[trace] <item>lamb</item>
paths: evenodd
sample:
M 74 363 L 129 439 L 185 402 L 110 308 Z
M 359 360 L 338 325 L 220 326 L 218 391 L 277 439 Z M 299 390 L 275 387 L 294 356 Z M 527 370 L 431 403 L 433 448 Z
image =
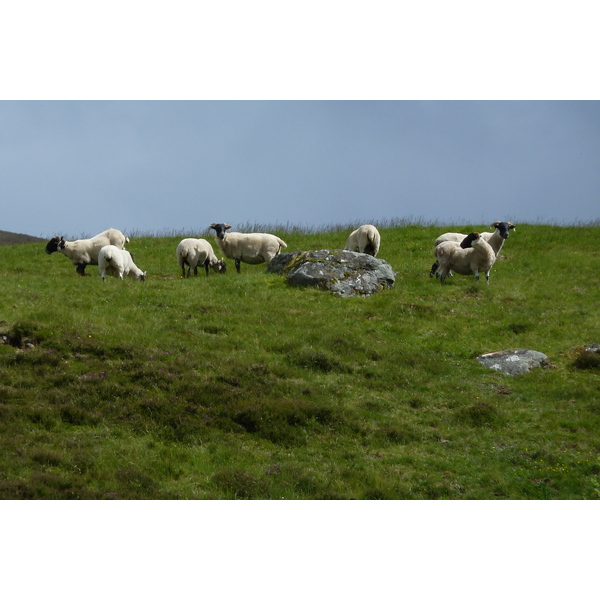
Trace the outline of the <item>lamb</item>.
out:
M 372 225 L 367 224 L 361 226 L 350 234 L 347 241 L 345 249 L 356 252 L 365 253 L 370 255 L 376 257 L 380 247 L 380 235 L 377 229 Z
M 147 273 L 140 270 L 135 264 L 132 255 L 127 250 L 121 249 L 113 245 L 107 245 L 100 249 L 98 256 L 98 264 L 100 273 L 104 282 L 107 274 L 118 278 L 122 280 L 124 275 L 128 275 L 135 280 L 145 280 Z
M 204 265 L 207 277 L 209 274 L 209 266 L 217 273 L 225 273 L 226 269 L 225 261 L 217 258 L 210 243 L 204 239 L 185 238 L 179 243 L 176 250 L 176 254 L 179 267 L 182 269 L 182 277 L 185 277 L 185 265 L 189 266 L 187 276 L 189 277 L 193 268 L 195 277 L 197 275 L 197 268 L 199 264 Z
M 77 273 L 84 277 L 85 274 L 85 267 L 90 264 L 93 265 L 98 265 L 98 255 L 102 247 L 109 245 L 113 245 L 120 249 L 123 249 L 125 243 L 131 241 L 121 231 L 111 228 L 89 239 L 70 241 L 66 241 L 63 237 L 56 236 L 49 241 L 45 249 L 46 254 L 50 254 L 57 251 L 68 257 L 74 265 L 77 265 Z
M 216 242 L 223 253 L 227 258 L 235 260 L 237 274 L 241 272 L 239 263 L 244 262 L 250 264 L 270 263 L 273 258 L 279 254 L 282 248 L 286 248 L 287 244 L 277 236 L 266 233 L 238 233 L 240 232 L 226 233 L 232 227 L 226 223 L 213 223 L 209 229 L 215 229 L 216 235 Z
M 512 223 L 496 221 L 489 226 L 496 229 L 494 232 L 482 232 L 480 235 L 489 243 L 497 257 L 502 249 L 504 242 L 509 236 L 509 231 L 516 228 Z M 447 233 L 438 237 L 435 241 L 435 247 L 444 242 L 449 241 L 462 242 L 467 236 L 461 233 Z M 430 277 L 434 277 L 439 266 L 438 260 L 432 266 L 430 273 Z M 449 273 L 450 277 L 453 274 Z
M 471 233 L 460 243 L 453 241 L 442 242 L 436 248 L 436 255 L 439 266 L 439 275 L 442 284 L 451 270 L 459 274 L 466 275 L 473 273 L 476 281 L 479 281 L 479 272 L 485 272 L 486 281 L 489 285 L 489 274 L 496 259 L 496 255 L 492 247 L 480 233 Z

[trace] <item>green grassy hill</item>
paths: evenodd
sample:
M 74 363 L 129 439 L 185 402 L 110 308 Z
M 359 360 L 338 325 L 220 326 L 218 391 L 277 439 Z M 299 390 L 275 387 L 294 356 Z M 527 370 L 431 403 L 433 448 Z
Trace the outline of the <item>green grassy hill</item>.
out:
M 489 285 L 458 275 L 444 285 L 429 276 L 436 236 L 453 228 L 410 224 L 380 228 L 383 243 L 379 255 L 398 271 L 395 288 L 367 298 L 341 299 L 319 290 L 290 288 L 281 277 L 266 273 L 265 265 L 243 265 L 239 276 L 230 260 L 227 274 L 181 279 L 174 254 L 180 237 L 133 237 L 128 247 L 149 279 L 144 282 L 101 280 L 97 267 L 87 267 L 90 277 L 80 278 L 64 255 L 44 253 L 45 242 L 1 246 L 0 353 L 0 498 L 329 499 L 555 499 L 600 497 L 600 370 L 597 362 L 577 359 L 581 345 L 600 342 L 600 228 L 516 225 L 492 271 Z M 508 348 L 530 348 L 547 354 L 553 366 L 514 378 L 483 368 L 474 358 L 479 354 Z M 343 247 L 351 227 L 305 232 L 295 228 L 274 232 L 286 240 L 289 251 Z

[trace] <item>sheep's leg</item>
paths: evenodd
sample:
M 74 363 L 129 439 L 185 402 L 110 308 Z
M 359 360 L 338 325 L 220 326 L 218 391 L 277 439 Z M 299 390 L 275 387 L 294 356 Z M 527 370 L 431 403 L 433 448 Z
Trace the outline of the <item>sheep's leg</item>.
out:
M 241 273 L 240 263 L 241 263 L 240 259 L 236 258 L 235 260 L 235 264 L 237 273 Z
M 209 274 L 209 264 L 210 262 L 208 258 L 204 261 L 204 265 L 207 277 Z
M 87 263 L 78 263 L 76 270 L 77 273 L 82 276 L 85 276 L 85 268 L 87 265 Z
M 437 260 L 436 261 L 432 266 L 430 272 L 430 277 L 433 277 L 436 273 L 439 267 L 439 264 Z

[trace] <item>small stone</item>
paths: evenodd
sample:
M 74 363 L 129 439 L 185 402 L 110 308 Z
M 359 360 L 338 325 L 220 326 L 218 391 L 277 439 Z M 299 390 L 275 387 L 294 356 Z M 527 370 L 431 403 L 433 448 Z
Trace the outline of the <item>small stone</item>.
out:
M 526 373 L 535 368 L 549 365 L 549 359 L 545 354 L 533 350 L 521 349 L 515 350 L 504 350 L 485 354 L 477 357 L 479 363 L 488 368 L 513 376 Z

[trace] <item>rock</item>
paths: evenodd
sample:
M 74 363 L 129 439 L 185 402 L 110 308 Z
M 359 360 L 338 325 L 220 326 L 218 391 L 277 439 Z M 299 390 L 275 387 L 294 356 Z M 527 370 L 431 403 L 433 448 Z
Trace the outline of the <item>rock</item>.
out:
M 534 368 L 549 365 L 549 359 L 545 354 L 533 350 L 521 349 L 515 350 L 503 350 L 482 355 L 477 357 L 479 363 L 489 368 L 512 376 L 523 374 L 528 372 Z
M 284 253 L 275 257 L 268 265 L 268 271 L 283 275 L 291 285 L 302 286 L 314 286 L 331 291 L 335 295 L 342 297 L 361 296 L 370 295 L 393 286 L 395 281 L 395 275 L 390 264 L 385 261 L 366 254 L 343 250 L 319 250 L 315 251 L 300 251 Z
M 587 352 L 591 352 L 600 353 L 600 344 L 591 344 L 583 346 L 583 350 Z

